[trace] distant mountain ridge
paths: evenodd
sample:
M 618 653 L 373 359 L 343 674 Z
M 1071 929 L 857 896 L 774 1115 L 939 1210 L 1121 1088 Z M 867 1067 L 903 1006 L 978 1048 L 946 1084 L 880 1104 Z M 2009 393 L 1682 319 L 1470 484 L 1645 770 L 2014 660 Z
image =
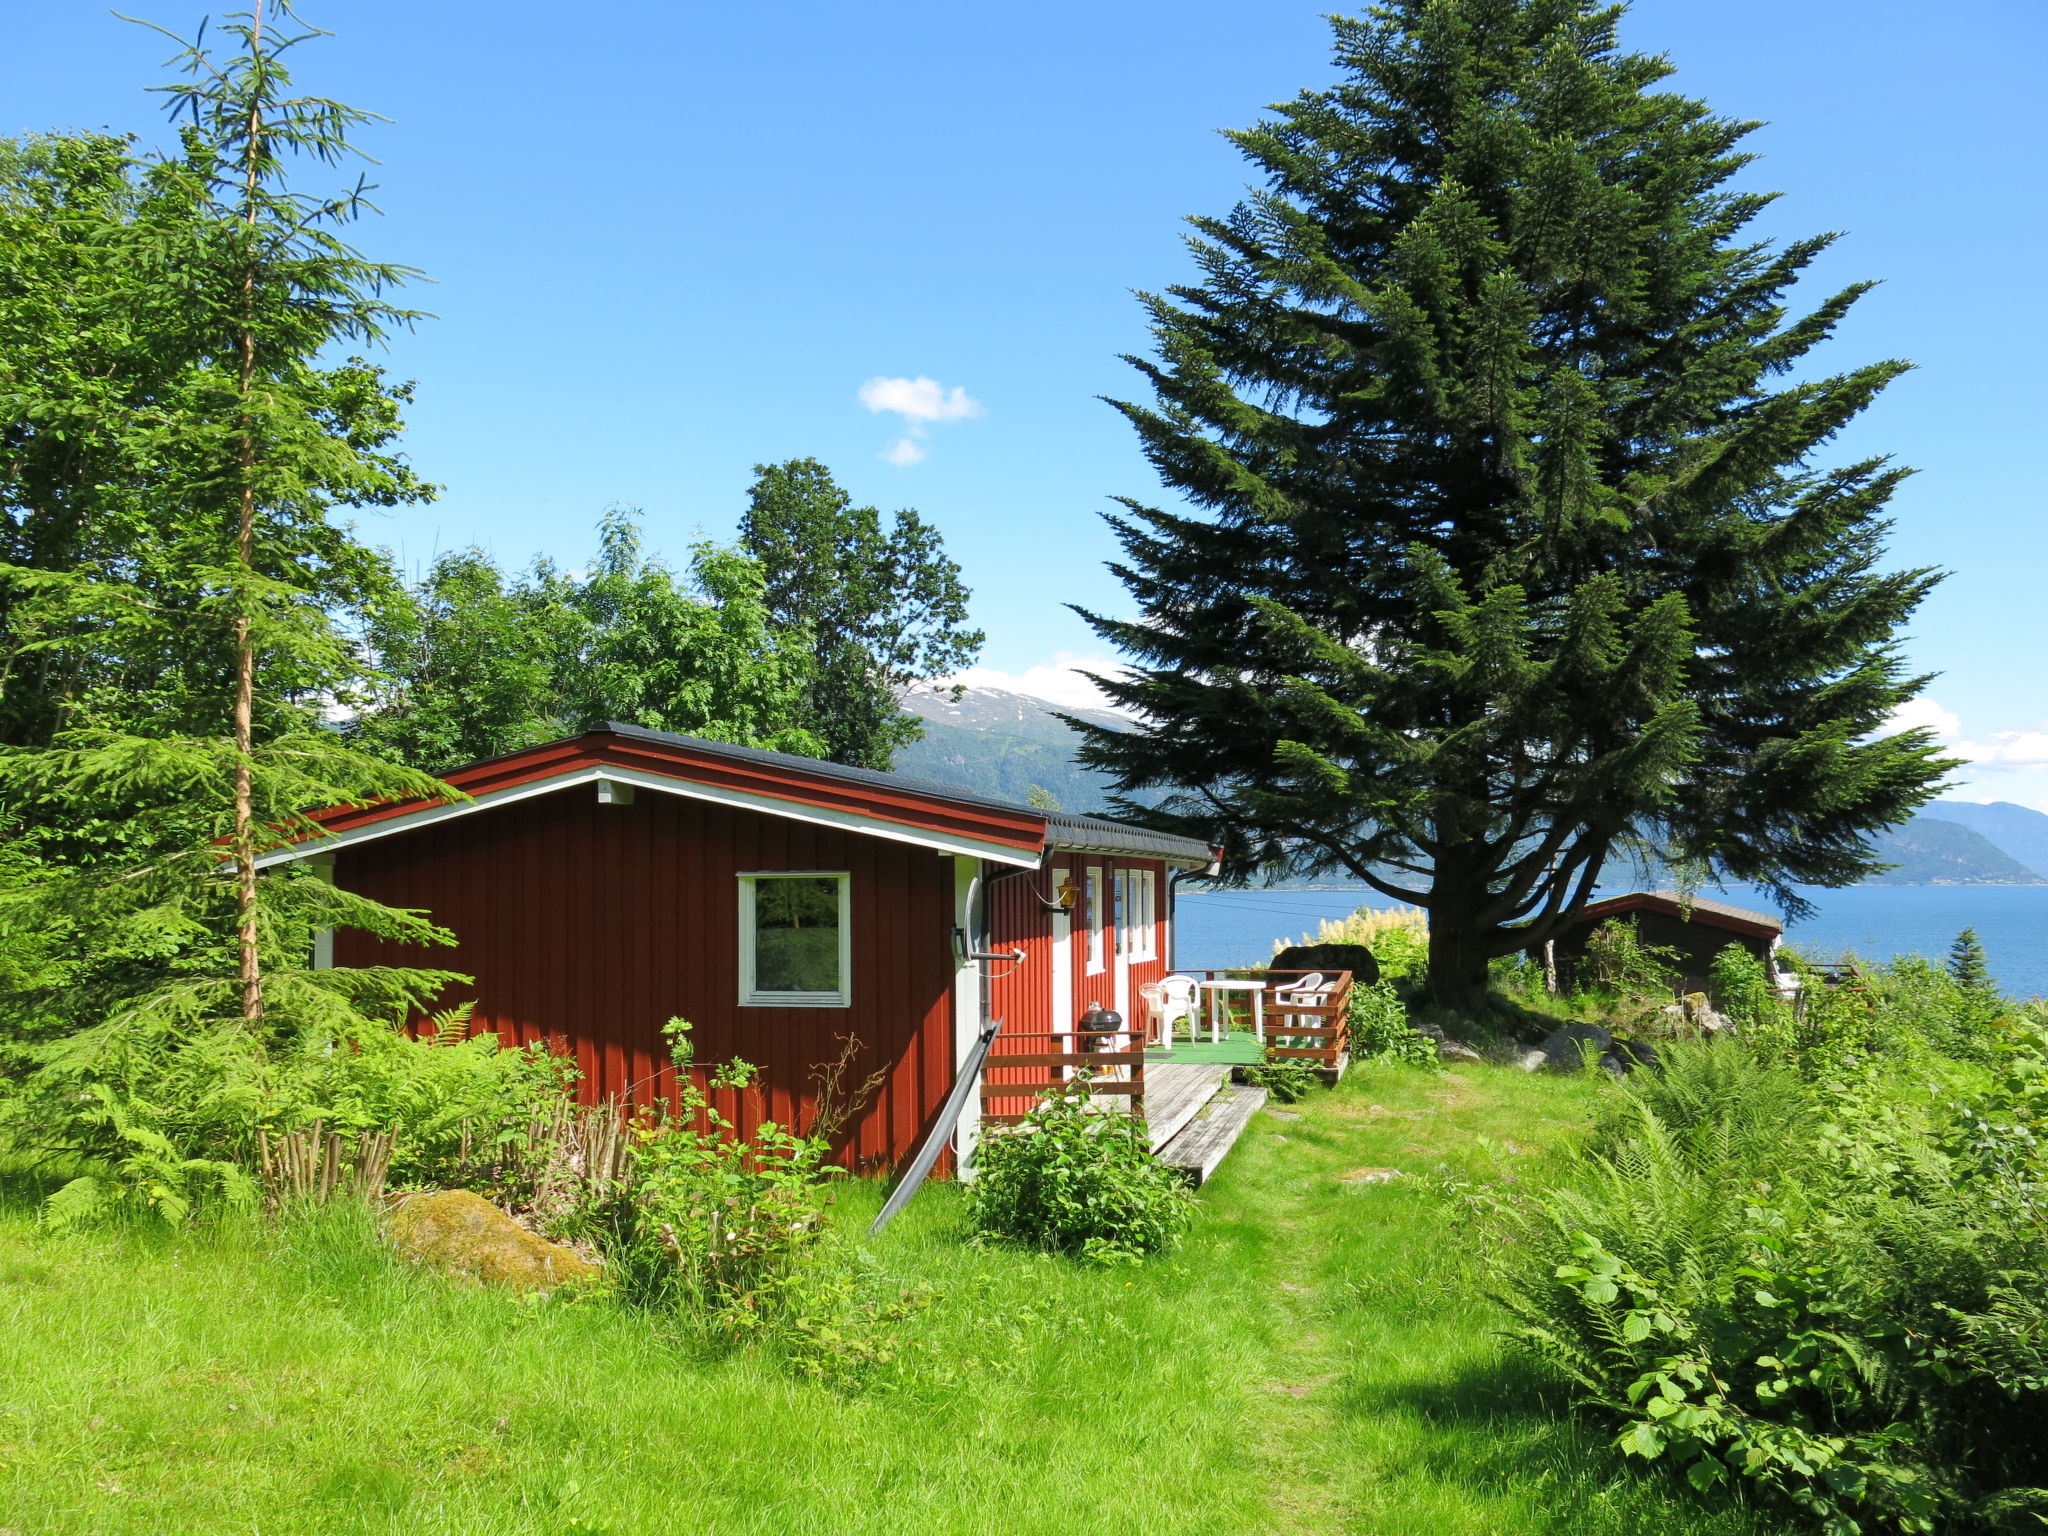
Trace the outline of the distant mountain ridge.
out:
M 1965 825 L 1922 812 L 1903 825 L 1885 830 L 1873 840 L 1878 856 L 1893 867 L 1860 883 L 1881 886 L 2024 885 L 2048 884 L 2048 880 L 1985 837 Z
M 951 689 L 919 683 L 903 698 L 903 707 L 924 721 L 925 737 L 896 753 L 895 771 L 998 797 L 1026 801 L 1034 788 L 1051 797 L 1062 811 L 1085 814 L 1105 809 L 1112 791 L 1108 778 L 1073 761 L 1077 736 L 1057 715 L 1063 713 L 1117 730 L 1130 729 L 1129 720 L 1108 710 L 1063 707 L 1029 695 L 992 688 L 966 688 L 956 700 Z
M 1108 710 L 1059 706 L 1041 698 L 994 688 L 966 688 L 956 700 L 950 689 L 920 683 L 904 697 L 903 707 L 924 721 L 925 737 L 898 752 L 894 766 L 901 773 L 1023 803 L 1039 790 L 1064 811 L 1085 814 L 1105 810 L 1112 791 L 1108 778 L 1075 762 L 1076 735 L 1058 716 L 1064 713 L 1113 730 L 1130 730 L 1131 721 Z M 1936 801 L 1901 826 L 1878 835 L 1879 857 L 1897 867 L 1864 883 L 1883 885 L 2015 885 L 2048 883 L 2048 815 L 2018 805 Z M 1341 888 L 1352 883 L 1327 877 L 1313 883 Z M 1161 797 L 1142 793 L 1132 798 L 1148 803 Z
M 1976 803 L 1939 800 L 1921 810 L 1920 818 L 1947 821 L 1967 828 L 2038 875 L 2048 878 L 2048 814 L 2009 802 Z

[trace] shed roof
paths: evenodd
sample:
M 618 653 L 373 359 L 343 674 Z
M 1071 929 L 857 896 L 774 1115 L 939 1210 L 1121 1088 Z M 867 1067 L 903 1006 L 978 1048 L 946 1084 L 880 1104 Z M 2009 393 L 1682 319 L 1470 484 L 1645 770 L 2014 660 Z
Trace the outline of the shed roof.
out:
M 1656 911 L 1704 926 L 1742 933 L 1755 937 L 1772 937 L 1781 933 L 1784 925 L 1778 916 L 1670 889 L 1632 892 L 1595 902 L 1582 909 L 1575 921 L 1594 924 L 1628 912 L 1648 910 Z
M 452 769 L 441 778 L 470 797 L 465 800 L 419 800 L 337 808 L 313 816 L 327 832 L 266 854 L 262 864 L 286 862 L 584 782 L 608 780 L 669 792 L 1020 865 L 1034 865 L 1049 848 L 1161 859 L 1188 868 L 1207 868 L 1215 852 L 1203 842 L 1103 818 L 1068 815 L 907 776 L 611 722 L 583 734 Z

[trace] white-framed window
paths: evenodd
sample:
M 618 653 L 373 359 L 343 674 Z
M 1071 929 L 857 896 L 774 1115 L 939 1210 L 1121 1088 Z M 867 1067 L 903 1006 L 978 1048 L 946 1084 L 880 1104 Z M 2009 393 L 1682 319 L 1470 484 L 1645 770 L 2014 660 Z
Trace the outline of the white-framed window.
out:
M 1106 896 L 1102 867 L 1088 866 L 1085 873 L 1083 887 L 1087 911 L 1087 974 L 1102 972 L 1106 964 Z
M 1147 960 L 1157 958 L 1157 875 L 1153 870 L 1132 871 L 1130 878 L 1130 954 L 1133 959 Z
M 1131 876 L 1126 870 L 1119 868 L 1113 874 L 1114 921 L 1117 951 L 1128 958 L 1133 953 L 1132 930 Z
M 850 877 L 844 871 L 760 871 L 739 874 L 740 960 L 739 1002 L 743 1006 L 796 1007 L 847 1007 L 851 1002 Z

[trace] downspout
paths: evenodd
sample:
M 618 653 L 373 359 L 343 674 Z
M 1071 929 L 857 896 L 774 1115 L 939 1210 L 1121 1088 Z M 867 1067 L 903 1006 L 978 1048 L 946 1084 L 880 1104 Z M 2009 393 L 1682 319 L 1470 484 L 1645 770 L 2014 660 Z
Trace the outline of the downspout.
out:
M 1167 889 L 1168 948 L 1166 969 L 1170 973 L 1178 970 L 1179 935 L 1177 914 L 1178 886 L 1181 880 L 1199 875 L 1205 878 L 1214 878 L 1221 870 L 1221 850 L 1212 848 L 1212 858 L 1208 865 L 1200 869 L 1174 869 L 1168 874 Z

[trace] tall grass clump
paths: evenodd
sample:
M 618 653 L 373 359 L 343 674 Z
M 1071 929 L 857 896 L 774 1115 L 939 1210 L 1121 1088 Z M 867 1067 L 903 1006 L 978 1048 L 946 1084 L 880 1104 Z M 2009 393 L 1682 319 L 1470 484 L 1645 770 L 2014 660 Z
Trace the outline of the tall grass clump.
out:
M 1363 946 L 1372 952 L 1384 980 L 1400 980 L 1420 973 L 1426 968 L 1428 948 L 1427 913 L 1414 907 L 1378 908 L 1363 906 L 1341 919 L 1322 919 L 1314 937 L 1305 935 L 1298 941 L 1276 940 L 1274 953 L 1297 942 L 1302 945 L 1342 944 Z

